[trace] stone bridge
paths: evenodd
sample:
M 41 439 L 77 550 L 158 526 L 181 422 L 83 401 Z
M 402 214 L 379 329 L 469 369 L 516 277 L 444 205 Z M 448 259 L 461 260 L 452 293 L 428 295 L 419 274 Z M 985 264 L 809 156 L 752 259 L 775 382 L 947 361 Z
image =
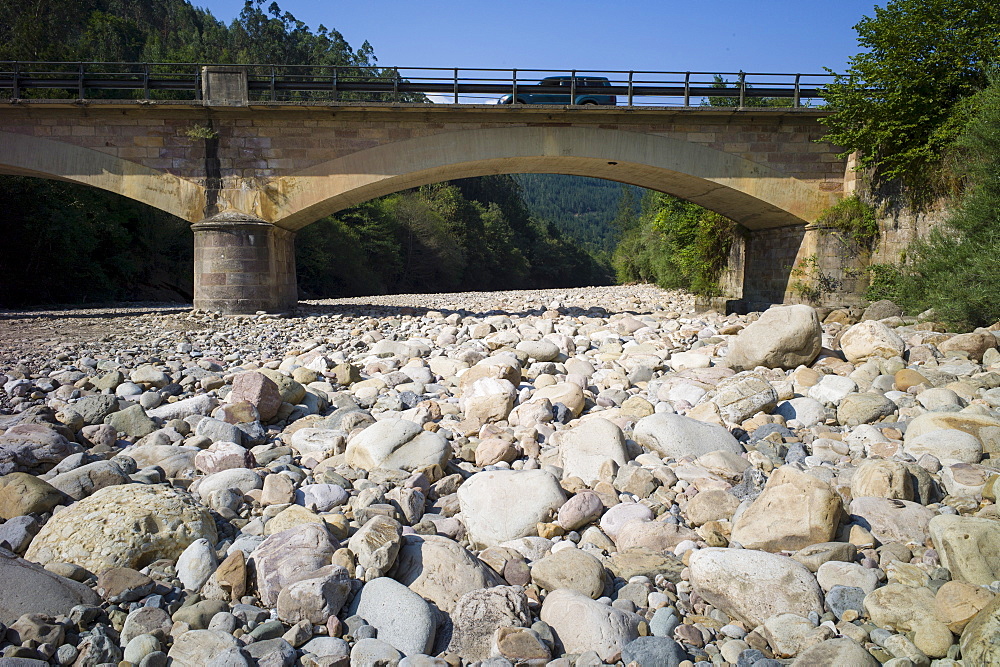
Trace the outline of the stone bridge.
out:
M 827 112 L 814 109 L 774 109 L 509 106 L 487 105 L 265 103 L 208 99 L 186 102 L 105 100 L 85 102 L 0 102 L 0 173 L 59 179 L 99 187 L 162 209 L 192 223 L 195 242 L 195 307 L 234 313 L 287 310 L 296 304 L 294 232 L 322 217 L 378 196 L 442 180 L 505 173 L 559 173 L 603 178 L 670 193 L 725 215 L 750 230 L 745 244 L 734 252 L 734 271 L 728 276 L 729 296 L 759 302 L 789 300 L 789 269 L 817 246 L 810 223 L 853 186 L 853 174 L 835 147 L 819 142 L 825 130 L 817 121 Z

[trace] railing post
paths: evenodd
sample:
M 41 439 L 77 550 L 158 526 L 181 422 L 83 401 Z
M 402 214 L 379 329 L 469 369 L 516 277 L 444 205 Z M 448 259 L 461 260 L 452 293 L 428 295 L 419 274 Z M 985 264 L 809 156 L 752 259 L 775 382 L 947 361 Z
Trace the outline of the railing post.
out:
M 800 73 L 795 76 L 794 92 L 793 103 L 793 108 L 799 108 L 800 104 L 800 79 L 801 75 Z
M 339 66 L 334 66 L 333 70 L 332 85 L 332 101 L 338 101 L 338 88 Z
M 393 101 L 398 104 L 399 100 L 399 92 L 398 87 L 400 78 L 398 68 L 393 67 Z
M 145 101 L 150 99 L 150 88 L 149 86 L 150 82 L 149 63 L 143 63 L 143 74 L 144 96 Z
M 684 89 L 684 106 L 686 107 L 690 106 L 690 72 L 685 72 Z
M 84 79 L 84 64 L 79 62 L 78 83 L 78 99 L 82 100 L 85 98 Z
M 208 106 L 245 106 L 249 103 L 248 66 L 207 66 L 203 68 L 202 90 L 203 103 Z
M 517 69 L 512 69 L 512 103 L 517 103 Z
M 19 91 L 19 62 L 15 61 L 13 64 L 13 80 L 12 99 L 16 100 L 20 98 Z
M 628 76 L 628 106 L 633 106 L 633 71 L 629 71 Z
M 742 71 L 740 71 L 739 76 L 739 108 L 745 107 L 745 100 L 746 88 L 745 73 Z
M 195 98 L 198 102 L 203 100 L 202 87 L 202 66 L 199 64 L 196 65 L 195 84 Z
M 575 106 L 576 102 L 576 70 L 571 70 L 570 87 L 570 104 Z
M 275 66 L 272 64 L 270 67 L 270 97 L 272 102 L 276 102 L 276 77 Z
M 454 103 L 457 104 L 459 103 L 459 72 L 458 68 L 454 68 Z

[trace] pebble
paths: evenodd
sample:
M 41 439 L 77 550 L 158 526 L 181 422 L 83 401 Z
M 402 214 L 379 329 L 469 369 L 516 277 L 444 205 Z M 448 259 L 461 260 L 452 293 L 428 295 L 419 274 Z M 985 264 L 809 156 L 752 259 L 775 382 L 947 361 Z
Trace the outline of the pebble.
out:
M 6 313 L 0 355 L 0 580 L 18 582 L 0 608 L 0 651 L 8 659 L 44 657 L 61 664 L 351 664 L 645 664 L 915 664 L 993 661 L 987 638 L 996 633 L 1000 545 L 992 457 L 1000 451 L 1000 364 L 995 327 L 961 335 L 933 331 L 882 302 L 883 319 L 847 308 L 829 321 L 809 306 L 782 307 L 747 316 L 695 312 L 693 297 L 645 285 L 527 292 L 392 296 L 302 303 L 297 314 L 224 317 L 175 307 L 129 308 L 81 313 Z

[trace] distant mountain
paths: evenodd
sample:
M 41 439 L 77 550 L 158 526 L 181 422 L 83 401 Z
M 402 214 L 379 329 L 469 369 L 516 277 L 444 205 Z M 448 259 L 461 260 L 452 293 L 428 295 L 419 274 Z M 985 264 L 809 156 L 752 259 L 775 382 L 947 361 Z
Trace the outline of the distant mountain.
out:
M 568 238 L 596 252 L 612 252 L 618 240 L 618 232 L 612 224 L 619 212 L 620 201 L 625 188 L 633 191 L 632 203 L 634 215 L 638 215 L 640 202 L 644 193 L 644 189 L 597 178 L 552 174 L 519 174 L 514 177 L 521 186 L 523 200 L 535 219 L 551 222 Z

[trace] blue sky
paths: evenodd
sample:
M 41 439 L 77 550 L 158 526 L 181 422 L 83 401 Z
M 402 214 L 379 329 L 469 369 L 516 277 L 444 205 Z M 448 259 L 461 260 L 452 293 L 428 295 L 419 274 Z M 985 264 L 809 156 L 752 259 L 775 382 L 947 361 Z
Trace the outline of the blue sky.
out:
M 615 2 L 588 0 L 505 0 L 489 2 L 478 0 L 355 0 L 343 3 L 312 0 L 280 0 L 279 6 L 314 29 L 320 24 L 340 31 L 355 49 L 368 39 L 381 66 L 606 70 L 821 73 L 826 66 L 838 72 L 847 68 L 848 59 L 859 51 L 853 26 L 864 16 L 874 14 L 874 0 L 622 0 Z M 209 9 L 218 19 L 230 23 L 243 8 L 243 0 L 193 0 L 195 5 Z

